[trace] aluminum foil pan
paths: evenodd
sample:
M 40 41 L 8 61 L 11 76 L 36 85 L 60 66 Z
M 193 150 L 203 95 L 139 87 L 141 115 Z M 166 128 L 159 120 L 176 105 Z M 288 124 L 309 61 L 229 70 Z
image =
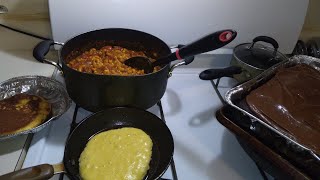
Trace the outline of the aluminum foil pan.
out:
M 320 71 L 320 59 L 314 58 L 309 56 L 301 55 L 297 55 L 299 56 L 294 56 L 288 60 L 280 63 L 270 68 L 262 73 L 258 76 L 250 80 L 231 89 L 227 92 L 225 96 L 226 102 L 243 113 L 251 117 L 251 125 L 250 129 L 253 131 L 257 131 L 257 127 L 256 124 L 258 123 L 262 125 L 275 133 L 286 140 L 286 145 L 289 146 L 296 151 L 308 153 L 318 162 L 320 162 L 320 156 L 307 147 L 299 143 L 291 136 L 285 132 L 268 124 L 258 117 L 251 112 L 246 106 L 242 104 L 245 98 L 251 91 L 251 90 L 255 89 L 263 84 L 272 78 L 278 69 L 284 67 L 290 67 L 299 64 L 306 64 L 310 66 L 319 71 Z
M 67 92 L 63 84 L 54 79 L 42 76 L 22 76 L 20 77 L 16 77 L 5 81 L 0 84 L 0 100 L 13 96 L 17 94 L 24 93 L 35 95 L 45 98 L 51 104 L 52 108 L 52 117 L 46 121 L 34 128 L 17 133 L 13 134 L 4 135 L 0 135 L 0 140 L 2 140 L 18 136 L 24 134 L 35 133 L 41 130 L 48 125 L 54 120 L 58 118 L 68 110 L 71 105 L 72 101 L 69 97 Z

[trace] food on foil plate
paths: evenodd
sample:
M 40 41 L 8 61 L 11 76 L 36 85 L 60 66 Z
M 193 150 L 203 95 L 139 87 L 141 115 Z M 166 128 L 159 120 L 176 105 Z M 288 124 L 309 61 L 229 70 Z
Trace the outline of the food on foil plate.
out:
M 50 118 L 51 112 L 51 104 L 45 99 L 39 96 L 27 94 L 21 93 L 23 94 L 17 94 L 11 97 L 4 99 L 0 101 L 0 134 L 3 135 L 9 134 L 13 134 L 34 128 L 42 123 L 46 120 Z

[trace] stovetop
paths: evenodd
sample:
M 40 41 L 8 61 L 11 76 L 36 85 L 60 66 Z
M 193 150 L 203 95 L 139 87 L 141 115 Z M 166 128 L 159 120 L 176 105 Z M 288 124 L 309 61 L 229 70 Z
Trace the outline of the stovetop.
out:
M 216 120 L 215 113 L 222 105 L 217 94 L 214 90 L 210 81 L 203 81 L 199 79 L 198 75 L 204 68 L 180 68 L 177 72 L 174 71 L 173 76 L 169 78 L 166 92 L 162 98 L 161 102 L 165 119 L 174 139 L 174 159 L 177 178 L 182 180 L 193 179 L 209 180 L 216 179 L 262 179 L 261 175 L 253 161 L 248 156 L 241 147 L 234 136 L 223 126 Z M 62 116 L 48 127 L 41 131 L 35 134 L 32 141 L 24 162 L 23 167 L 28 167 L 44 163 L 56 164 L 62 162 L 65 142 L 69 132 L 75 107 L 74 103 L 71 108 Z M 223 95 L 232 85 L 229 78 L 223 78 L 220 83 L 219 92 Z M 92 113 L 80 108 L 77 115 L 78 122 Z M 176 179 L 173 174 L 170 166 L 163 176 L 163 178 L 170 179 Z M 159 107 L 156 105 L 147 110 L 160 117 Z M 57 73 L 56 78 L 63 82 L 61 75 Z M 59 179 L 60 175 L 55 175 L 54 179 Z

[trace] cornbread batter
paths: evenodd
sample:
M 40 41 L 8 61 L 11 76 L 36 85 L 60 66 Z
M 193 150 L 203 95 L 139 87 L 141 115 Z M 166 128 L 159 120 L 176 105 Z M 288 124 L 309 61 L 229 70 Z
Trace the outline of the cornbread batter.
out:
M 46 120 L 49 116 L 51 112 L 51 107 L 50 103 L 43 98 L 35 95 L 23 94 L 18 94 L 8 98 L 0 101 L 0 134 L 4 135 L 5 134 L 11 134 L 20 132 L 26 130 L 31 129 L 39 125 Z
M 109 130 L 96 135 L 90 139 L 80 156 L 79 163 L 80 175 L 85 180 L 97 180 L 101 179 L 108 180 L 142 180 L 145 176 L 149 168 L 149 163 L 151 159 L 152 151 L 152 146 L 153 144 L 151 138 L 143 131 L 136 128 L 128 127 L 124 128 Z

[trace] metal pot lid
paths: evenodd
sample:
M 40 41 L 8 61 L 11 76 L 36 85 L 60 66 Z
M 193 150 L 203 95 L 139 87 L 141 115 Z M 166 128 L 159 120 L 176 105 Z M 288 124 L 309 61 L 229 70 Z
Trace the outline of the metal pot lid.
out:
M 234 51 L 234 55 L 237 60 L 241 61 L 249 65 L 259 69 L 267 69 L 272 66 L 282 61 L 287 59 L 287 57 L 278 51 L 278 43 L 272 38 L 265 36 L 259 36 L 255 38 L 254 38 L 252 43 L 247 43 L 241 44 L 235 47 Z M 261 41 L 271 44 L 274 47 L 271 47 L 256 43 L 256 42 Z

